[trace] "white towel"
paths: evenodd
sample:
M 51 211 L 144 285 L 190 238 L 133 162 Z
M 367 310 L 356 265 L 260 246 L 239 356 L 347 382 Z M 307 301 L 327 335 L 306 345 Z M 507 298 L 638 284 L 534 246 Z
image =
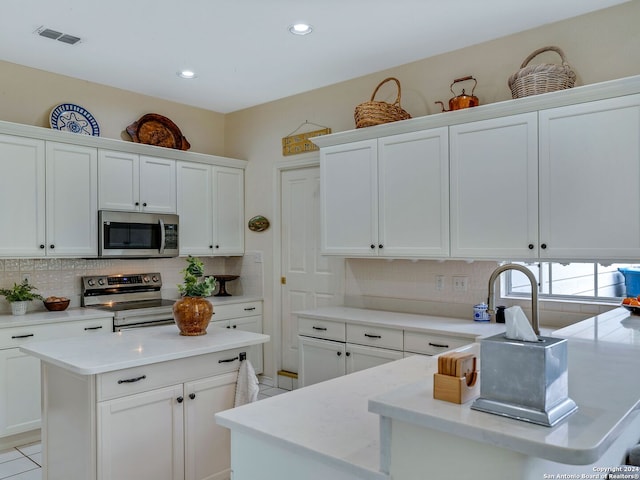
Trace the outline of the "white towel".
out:
M 245 404 L 254 402 L 257 400 L 259 389 L 259 383 L 253 367 L 248 360 L 242 360 L 240 364 L 236 386 L 234 408 Z

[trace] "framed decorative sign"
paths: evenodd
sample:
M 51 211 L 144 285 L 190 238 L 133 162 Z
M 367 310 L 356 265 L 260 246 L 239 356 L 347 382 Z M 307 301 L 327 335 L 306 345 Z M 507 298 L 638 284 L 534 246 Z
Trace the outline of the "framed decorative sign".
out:
M 325 127 L 321 129 L 302 133 L 294 133 L 304 125 L 310 122 L 306 122 L 293 132 L 287 136 L 282 138 L 282 152 L 283 156 L 287 156 L 305 153 L 315 151 L 319 149 L 319 147 L 310 141 L 309 138 L 330 134 L 332 129 Z

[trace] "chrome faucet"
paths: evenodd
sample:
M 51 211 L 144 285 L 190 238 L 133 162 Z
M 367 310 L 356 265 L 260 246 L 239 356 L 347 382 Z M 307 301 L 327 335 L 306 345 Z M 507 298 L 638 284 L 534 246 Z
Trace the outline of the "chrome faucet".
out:
M 513 264 L 509 263 L 498 267 L 490 276 L 488 286 L 488 313 L 492 316 L 495 312 L 495 281 L 502 272 L 509 270 L 516 270 L 521 272 L 527 276 L 531 284 L 532 316 L 530 322 L 536 335 L 540 335 L 538 315 L 538 283 L 532 272 L 527 268 L 517 264 Z

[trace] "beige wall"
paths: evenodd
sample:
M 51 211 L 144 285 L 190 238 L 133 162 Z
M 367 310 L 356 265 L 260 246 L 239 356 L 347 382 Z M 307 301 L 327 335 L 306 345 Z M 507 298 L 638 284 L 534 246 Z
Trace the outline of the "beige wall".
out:
M 102 137 L 132 141 L 125 128 L 146 113 L 156 113 L 170 118 L 180 129 L 191 145 L 190 151 L 215 155 L 224 155 L 224 129 L 225 117 L 221 114 L 101 85 L 0 61 L 0 120 L 49 128 L 49 114 L 56 105 L 67 102 L 81 105 L 94 116 L 100 127 Z
M 282 157 L 280 140 L 306 120 L 331 127 L 334 132 L 354 129 L 353 111 L 356 105 L 369 99 L 376 85 L 389 75 L 397 77 L 402 83 L 402 106 L 414 117 L 440 112 L 434 102 L 440 100 L 446 103 L 452 95 L 448 89 L 453 79 L 471 74 L 479 81 L 475 93 L 483 104 L 511 99 L 507 78 L 518 69 L 525 58 L 536 49 L 548 45 L 560 46 L 577 74 L 577 86 L 640 74 L 640 28 L 640 1 L 635 0 L 626 4 L 424 60 L 227 115 L 225 139 L 227 155 L 249 160 L 246 176 L 247 193 L 246 217 L 262 214 L 273 220 L 276 203 L 274 188 L 275 165 L 298 160 L 304 156 Z M 389 299 L 388 305 L 399 306 L 414 298 L 420 306 L 427 305 L 429 300 L 442 300 L 433 294 L 432 276 L 438 274 L 451 275 L 457 271 L 469 272 L 475 290 L 465 297 L 453 300 L 465 305 L 480 300 L 478 293 L 486 288 L 486 267 L 466 267 L 460 262 L 447 262 L 433 266 L 433 262 L 381 262 L 361 260 L 348 262 L 347 300 L 362 286 L 359 280 L 368 279 L 362 295 L 371 295 L 371 291 L 384 291 L 388 297 L 402 298 L 402 303 Z M 274 247 L 275 226 L 260 234 L 247 232 L 247 249 L 264 251 L 265 295 L 265 333 L 275 335 L 270 292 L 274 292 L 275 267 L 271 253 Z M 411 289 L 411 299 L 392 282 L 385 282 L 388 277 L 402 276 L 402 271 L 419 282 Z M 599 310 L 591 306 L 569 304 L 559 309 L 567 310 L 573 320 L 590 316 Z M 534 63 L 559 62 L 556 54 L 546 53 L 535 59 Z M 267 373 L 276 360 L 266 348 L 265 366 Z M 372 303 L 372 295 L 362 299 L 363 304 L 383 307 L 382 303 Z M 380 290 L 375 288 L 376 279 L 387 288 Z M 428 271 L 430 275 L 416 275 L 416 269 Z M 392 92 L 387 100 L 394 98 Z

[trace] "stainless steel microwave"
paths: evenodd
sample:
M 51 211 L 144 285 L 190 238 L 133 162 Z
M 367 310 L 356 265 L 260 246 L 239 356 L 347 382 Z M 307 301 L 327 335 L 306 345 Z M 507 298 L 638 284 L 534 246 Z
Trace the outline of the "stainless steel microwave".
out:
M 101 210 L 99 214 L 99 235 L 98 256 L 104 258 L 128 258 L 176 257 L 179 253 L 179 216 L 174 214 L 164 214 L 112 211 Z

